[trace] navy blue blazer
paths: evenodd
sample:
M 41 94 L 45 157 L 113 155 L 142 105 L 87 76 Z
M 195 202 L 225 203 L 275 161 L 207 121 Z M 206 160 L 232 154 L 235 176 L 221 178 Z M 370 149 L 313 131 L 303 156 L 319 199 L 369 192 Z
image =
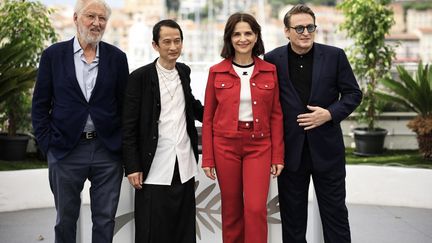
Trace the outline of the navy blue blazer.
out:
M 129 73 L 126 55 L 116 47 L 101 41 L 99 45 L 99 65 L 96 83 L 88 103 L 81 90 L 76 77 L 73 53 L 73 38 L 71 40 L 54 44 L 45 50 L 42 54 L 39 66 L 38 74 L 33 96 L 32 109 L 32 122 L 36 139 L 41 150 L 46 153 L 49 149 L 57 159 L 63 158 L 77 145 L 86 123 L 89 113 L 94 123 L 97 134 L 108 150 L 117 153 L 121 153 L 121 116 L 123 96 Z
M 290 79 L 288 65 L 288 45 L 282 46 L 273 50 L 265 55 L 265 60 L 276 65 L 279 82 L 280 94 L 280 100 L 284 117 L 285 161 L 285 168 L 293 172 L 299 167 L 305 138 L 307 135 L 307 141 L 309 146 L 314 168 L 321 171 L 337 169 L 344 169 L 345 163 L 345 149 L 340 122 L 346 118 L 360 103 L 362 98 L 362 94 L 343 49 L 316 43 L 314 43 L 312 83 L 310 96 L 308 104 L 314 106 L 318 106 L 327 109 L 331 114 L 332 120 L 325 123 L 319 127 L 306 131 L 298 125 L 297 116 L 302 113 L 310 112 L 303 104 Z

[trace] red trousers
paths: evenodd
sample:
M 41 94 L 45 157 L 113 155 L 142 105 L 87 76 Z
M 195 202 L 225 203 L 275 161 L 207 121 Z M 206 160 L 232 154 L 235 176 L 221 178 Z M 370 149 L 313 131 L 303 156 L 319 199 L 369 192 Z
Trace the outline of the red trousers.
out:
M 269 188 L 271 159 L 271 141 L 270 137 L 258 138 L 252 136 L 252 123 L 239 122 L 239 137 L 232 138 L 220 137 L 214 137 L 214 151 L 216 171 L 221 193 L 222 211 L 222 234 L 224 243 L 267 243 L 267 200 Z

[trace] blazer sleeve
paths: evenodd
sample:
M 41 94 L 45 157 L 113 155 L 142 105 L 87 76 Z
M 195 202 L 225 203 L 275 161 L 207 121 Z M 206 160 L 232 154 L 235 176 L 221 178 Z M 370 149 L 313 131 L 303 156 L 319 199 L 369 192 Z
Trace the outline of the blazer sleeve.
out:
M 280 102 L 279 91 L 278 79 L 276 71 L 274 69 L 273 74 L 275 85 L 271 115 L 270 121 L 272 150 L 272 157 L 271 164 L 284 164 L 284 142 L 283 133 L 284 135 L 283 126 L 283 116 Z
M 46 50 L 42 53 L 40 61 L 37 78 L 33 94 L 32 103 L 32 124 L 34 132 L 39 148 L 46 154 L 49 148 L 51 131 L 50 124 L 50 112 L 52 108 L 52 94 L 53 90 L 52 83 L 52 78 L 51 61 L 49 56 Z
M 213 144 L 213 120 L 217 106 L 217 101 L 215 95 L 214 85 L 215 73 L 210 69 L 206 88 L 205 92 L 204 109 L 203 119 L 202 134 L 202 167 L 215 167 L 214 155 Z
M 195 119 L 201 122 L 203 122 L 203 118 L 204 108 L 200 101 L 194 98 L 193 105 L 193 107 Z
M 193 113 L 195 120 L 202 122 L 203 118 L 203 106 L 200 101 L 201 100 L 198 100 L 194 97 L 190 83 L 190 75 L 191 71 L 189 66 L 182 64 L 178 64 L 180 65 L 184 68 L 186 73 L 186 77 L 188 77 L 189 82 L 187 86 L 186 86 L 188 90 L 187 91 L 188 96 L 190 100 L 191 108 L 192 106 Z
M 122 126 L 122 131 L 123 161 L 126 175 L 136 172 L 142 172 L 140 161 L 139 144 L 139 123 L 141 111 L 140 105 L 142 92 L 142 77 L 136 73 L 132 73 L 129 77 L 127 84 L 123 103 Z
M 129 74 L 128 63 L 127 58 L 125 53 L 121 53 L 121 54 L 118 61 L 118 66 L 119 72 L 118 70 L 117 87 L 117 98 L 119 106 L 118 109 L 120 113 L 119 113 L 121 116 L 123 109 L 123 101 L 127 84 Z
M 338 64 L 337 87 L 339 90 L 340 95 L 340 99 L 336 102 L 328 107 L 328 109 L 332 117 L 333 122 L 339 123 L 351 114 L 356 108 L 360 103 L 362 99 L 362 93 L 359 87 L 350 65 L 348 60 L 343 50 L 340 50 L 338 54 Z

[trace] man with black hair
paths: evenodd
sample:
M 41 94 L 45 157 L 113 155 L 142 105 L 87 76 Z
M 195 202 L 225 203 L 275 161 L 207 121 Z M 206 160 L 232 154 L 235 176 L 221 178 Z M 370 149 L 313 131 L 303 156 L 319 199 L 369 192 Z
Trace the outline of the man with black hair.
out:
M 197 173 L 198 149 L 198 137 L 195 123 L 196 119 L 202 121 L 203 109 L 201 102 L 194 98 L 190 85 L 190 69 L 187 65 L 177 62 L 182 50 L 183 36 L 180 26 L 174 20 L 162 20 L 153 27 L 153 48 L 159 53 L 159 57 L 152 63 L 142 67 L 131 73 L 126 90 L 123 119 L 123 151 L 126 174 L 130 183 L 135 189 L 135 211 L 136 243 L 196 243 L 195 222 L 195 208 L 194 177 Z
M 324 234 L 325 243 L 346 243 L 351 242 L 347 208 L 345 204 L 346 191 L 345 186 L 345 150 L 340 123 L 361 103 L 362 95 L 346 56 L 342 49 L 314 42 L 316 26 L 314 13 L 307 5 L 298 4 L 288 11 L 284 18 L 285 34 L 289 40 L 288 44 L 277 48 L 265 55 L 265 60 L 276 65 L 279 80 L 280 100 L 284 116 L 285 162 L 285 167 L 278 179 L 278 186 L 283 238 L 283 243 L 306 243 L 306 233 L 309 183 L 312 175 L 315 191 L 317 196 Z

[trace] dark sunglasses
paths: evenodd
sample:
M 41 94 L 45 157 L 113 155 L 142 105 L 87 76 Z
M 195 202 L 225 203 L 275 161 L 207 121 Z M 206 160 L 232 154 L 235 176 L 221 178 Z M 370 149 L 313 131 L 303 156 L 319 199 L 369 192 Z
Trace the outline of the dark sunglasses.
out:
M 304 29 L 307 29 L 308 33 L 311 33 L 315 31 L 317 26 L 313 24 L 310 24 L 306 26 L 300 25 L 293 27 L 289 27 L 295 30 L 297 34 L 302 34 L 304 31 Z

